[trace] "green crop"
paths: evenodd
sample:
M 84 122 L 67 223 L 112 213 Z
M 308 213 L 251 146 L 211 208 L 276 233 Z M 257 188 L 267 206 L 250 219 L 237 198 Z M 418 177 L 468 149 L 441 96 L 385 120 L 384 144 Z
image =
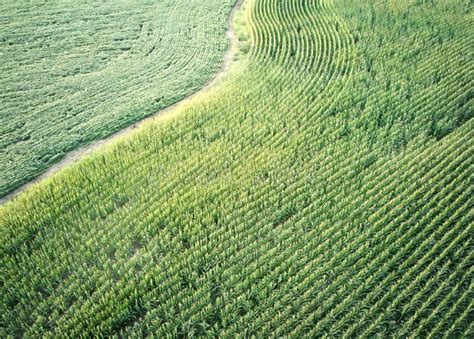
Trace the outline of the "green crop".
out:
M 181 106 L 169 116 L 153 122 L 25 191 L 12 201 L 0 206 L 0 236 L 3 285 L 0 300 L 3 335 L 92 337 L 98 335 L 177 337 L 182 336 L 333 337 L 472 337 L 473 291 L 473 158 L 474 142 L 472 112 L 474 19 L 470 1 L 368 0 L 246 0 L 234 20 L 238 56 L 220 85 Z
M 208 82 L 220 68 L 228 43 L 224 33 L 227 28 L 228 14 L 235 0 L 215 0 L 201 1 L 175 0 L 141 1 L 82 1 L 73 3 L 64 1 L 21 1 L 0 3 L 2 18 L 0 22 L 1 77 L 0 116 L 0 197 L 29 181 L 63 158 L 66 153 L 97 139 L 103 138 L 182 99 Z

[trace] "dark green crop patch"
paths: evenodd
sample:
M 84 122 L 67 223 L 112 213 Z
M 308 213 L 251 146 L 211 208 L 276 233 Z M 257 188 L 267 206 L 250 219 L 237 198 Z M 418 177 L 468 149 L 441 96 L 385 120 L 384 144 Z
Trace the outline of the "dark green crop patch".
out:
M 66 153 L 95 140 L 104 138 L 184 98 L 212 79 L 221 66 L 228 42 L 224 34 L 228 25 L 228 15 L 234 0 L 210 0 L 205 5 L 201 2 L 189 4 L 186 0 L 169 0 L 154 2 L 140 0 L 133 2 L 70 3 L 58 2 L 1 2 L 0 9 L 3 17 L 0 23 L 1 78 L 0 119 L 0 198 L 45 171 L 49 166 L 62 159 Z

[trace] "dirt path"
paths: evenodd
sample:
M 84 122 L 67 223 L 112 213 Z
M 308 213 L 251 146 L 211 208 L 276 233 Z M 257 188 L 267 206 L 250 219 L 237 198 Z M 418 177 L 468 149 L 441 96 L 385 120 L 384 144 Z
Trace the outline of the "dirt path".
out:
M 0 204 L 6 203 L 25 190 L 32 185 L 42 180 L 51 176 L 63 168 L 78 161 L 87 155 L 96 150 L 137 129 L 146 122 L 154 120 L 159 116 L 178 107 L 190 101 L 196 96 L 208 91 L 225 76 L 229 69 L 236 52 L 235 33 L 233 25 L 233 19 L 236 13 L 241 6 L 244 0 L 237 0 L 229 15 L 228 28 L 226 35 L 229 41 L 229 48 L 225 55 L 221 69 L 204 87 L 174 104 L 152 114 L 128 127 L 114 133 L 103 139 L 97 140 L 70 152 L 59 162 L 53 165 L 45 172 L 31 181 L 21 186 L 4 197 L 0 199 Z

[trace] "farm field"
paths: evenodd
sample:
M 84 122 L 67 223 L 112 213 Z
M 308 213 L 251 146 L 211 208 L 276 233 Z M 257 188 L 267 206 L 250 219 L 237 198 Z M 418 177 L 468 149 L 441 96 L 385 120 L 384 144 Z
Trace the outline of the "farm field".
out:
M 225 33 L 233 0 L 212 0 L 204 1 L 171 0 L 107 1 L 98 3 L 83 1 L 74 4 L 64 1 L 47 2 L 33 1 L 0 2 L 0 47 L 1 51 L 0 138 L 0 198 L 42 173 L 50 166 L 63 158 L 66 153 L 92 141 L 105 137 L 151 114 L 176 102 L 200 88 L 220 69 L 228 43 Z
M 368 0 L 245 0 L 233 19 L 235 59 L 221 84 L 176 108 L 171 115 L 154 120 L 35 185 L 0 207 L 0 252 L 3 283 L 0 295 L 0 336 L 52 336 L 83 337 L 95 336 L 220 337 L 430 337 L 474 337 L 473 165 L 474 145 L 473 99 L 474 21 L 472 1 Z M 223 16 L 215 22 L 224 27 L 233 2 L 215 0 L 207 18 Z M 152 2 L 127 2 L 139 12 Z M 215 37 L 225 47 L 225 27 Z M 224 51 L 214 53 L 217 70 Z M 138 84 L 135 96 L 142 97 Z

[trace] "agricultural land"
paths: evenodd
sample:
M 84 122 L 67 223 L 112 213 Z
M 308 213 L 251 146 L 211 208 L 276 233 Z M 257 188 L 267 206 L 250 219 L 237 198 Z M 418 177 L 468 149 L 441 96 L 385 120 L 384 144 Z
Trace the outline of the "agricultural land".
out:
M 219 81 L 180 104 L 116 138 L 0 204 L 0 337 L 258 337 L 353 337 L 474 338 L 474 244 L 473 240 L 474 172 L 474 3 L 470 0 L 177 0 L 144 1 L 8 2 L 0 5 L 1 58 L 0 193 L 4 196 L 41 173 L 70 150 L 109 135 L 194 93 L 218 75 Z

